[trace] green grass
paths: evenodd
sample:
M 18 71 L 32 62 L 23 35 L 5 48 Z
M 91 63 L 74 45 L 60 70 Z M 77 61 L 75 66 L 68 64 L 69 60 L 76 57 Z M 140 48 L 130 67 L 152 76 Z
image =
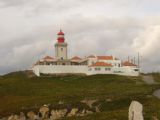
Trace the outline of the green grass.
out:
M 160 100 L 159 100 L 153 96 L 147 97 L 152 94 L 154 90 L 160 88 L 160 85 L 146 85 L 141 79 L 141 77 L 128 77 L 112 75 L 105 75 L 83 76 L 72 76 L 74 75 L 59 77 L 36 77 L 28 78 L 25 72 L 16 72 L 0 77 L 0 116 L 4 116 L 13 113 L 19 112 L 25 110 L 35 109 L 35 108 L 44 104 L 48 104 L 57 105 L 58 101 L 63 101 L 67 104 L 78 105 L 80 100 L 82 100 L 86 98 L 91 99 L 96 99 L 100 100 L 101 104 L 101 113 L 97 113 L 83 117 L 69 118 L 65 118 L 68 120 L 110 120 L 114 119 L 121 120 L 128 120 L 128 108 L 132 100 L 137 100 L 141 102 L 144 106 L 144 112 L 145 120 L 151 120 L 152 116 L 156 116 L 160 119 Z M 112 99 L 112 102 L 106 102 L 106 99 Z

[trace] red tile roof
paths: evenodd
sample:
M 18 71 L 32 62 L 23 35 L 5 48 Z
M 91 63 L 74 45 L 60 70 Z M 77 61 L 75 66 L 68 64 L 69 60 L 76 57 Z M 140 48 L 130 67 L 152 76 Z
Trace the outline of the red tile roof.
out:
M 83 60 L 79 57 L 75 56 L 76 57 L 71 58 L 71 60 Z
M 91 67 L 97 67 L 95 66 L 104 67 L 112 67 L 112 65 L 108 63 L 102 62 L 96 62 L 96 63 L 90 66 Z
M 137 66 L 137 65 L 132 63 L 128 61 L 124 61 L 126 62 L 123 62 L 123 66 Z
M 98 56 L 96 57 L 100 60 L 113 60 L 113 56 Z
M 46 56 L 42 59 L 45 61 L 49 60 L 50 61 L 54 60 L 54 58 L 50 56 Z
M 96 56 L 92 55 L 91 55 L 86 58 L 96 58 Z

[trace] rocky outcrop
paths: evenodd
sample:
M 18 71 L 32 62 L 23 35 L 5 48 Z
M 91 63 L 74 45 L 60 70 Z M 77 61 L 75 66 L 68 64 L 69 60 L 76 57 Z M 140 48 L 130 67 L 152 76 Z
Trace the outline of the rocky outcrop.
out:
M 98 101 L 99 100 L 91 100 L 85 99 L 81 101 L 81 103 L 85 103 L 87 105 L 91 108 L 92 108 L 94 103 Z
M 42 119 L 46 119 L 49 118 L 49 107 L 47 105 L 43 105 L 45 106 L 40 107 L 39 112 L 41 115 Z
M 10 116 L 4 118 L 4 119 L 5 120 L 57 120 L 65 117 L 80 116 L 84 116 L 89 114 L 93 114 L 95 112 L 99 112 L 99 108 L 98 107 L 100 106 L 95 107 L 95 110 L 94 110 L 92 105 L 97 101 L 95 100 L 89 100 L 85 101 L 81 101 L 86 104 L 87 105 L 85 105 L 81 103 L 80 102 L 80 107 L 78 104 L 76 107 L 69 104 L 67 105 L 63 104 L 65 103 L 61 101 L 58 102 L 57 107 L 56 105 L 54 106 L 44 105 L 39 108 L 39 109 L 37 108 L 36 110 L 27 112 L 26 115 L 24 115 L 26 114 L 22 112 L 21 111 L 19 115 L 14 114 Z M 52 110 L 49 109 L 52 108 Z M 1 120 L 3 120 L 3 119 L 0 119 Z
M 75 116 L 78 112 L 78 109 L 77 108 L 73 108 L 70 112 L 71 113 L 68 113 L 67 117 Z
M 68 109 L 63 109 L 61 110 L 52 110 L 51 113 L 50 120 L 54 120 L 62 118 L 66 116 L 67 110 Z
M 29 120 L 35 120 L 36 118 L 36 114 L 32 111 L 31 111 L 27 113 L 27 118 L 28 116 Z
M 143 112 L 142 114 L 143 108 L 142 104 L 137 101 L 132 101 L 129 108 L 129 120 L 144 120 L 143 117 Z

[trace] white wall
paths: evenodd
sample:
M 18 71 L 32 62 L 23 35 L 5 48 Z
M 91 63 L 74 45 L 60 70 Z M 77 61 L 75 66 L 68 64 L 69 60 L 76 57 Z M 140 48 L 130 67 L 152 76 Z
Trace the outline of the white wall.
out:
M 97 58 L 88 58 L 88 66 L 92 65 L 92 64 L 97 62 Z
M 78 66 L 66 65 L 38 65 L 34 67 L 34 72 L 35 70 L 37 74 L 39 70 L 39 73 L 50 74 L 54 74 L 65 73 L 63 74 L 68 73 L 72 74 L 73 72 L 73 74 L 76 73 L 87 73 L 88 71 L 88 67 L 86 66 L 80 66 L 76 65 Z
M 138 68 L 134 67 L 111 67 L 110 70 L 105 70 L 106 67 L 98 67 L 96 68 L 100 68 L 102 69 L 98 71 L 94 69 L 97 67 L 90 67 L 83 65 L 85 66 L 71 65 L 64 65 L 66 66 L 62 65 L 36 65 L 38 66 L 34 66 L 33 71 L 38 77 L 41 74 L 39 73 L 50 74 L 58 74 L 63 73 L 61 74 L 65 73 L 64 74 L 70 73 L 71 74 L 77 73 L 81 74 L 80 73 L 88 75 L 101 74 L 115 74 L 129 76 L 137 76 L 140 74 L 138 73 L 140 72 L 133 70 Z

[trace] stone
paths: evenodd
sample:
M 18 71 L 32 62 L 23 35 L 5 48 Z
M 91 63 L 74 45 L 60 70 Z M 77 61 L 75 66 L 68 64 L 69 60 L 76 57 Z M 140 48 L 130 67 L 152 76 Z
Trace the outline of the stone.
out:
M 88 110 L 86 110 L 86 114 L 93 114 L 93 112 Z
M 42 105 L 44 106 L 40 107 L 39 111 L 41 114 L 43 119 L 47 119 L 49 116 L 49 107 L 46 105 Z
M 4 117 L 0 119 L 1 120 L 7 120 L 7 117 Z
M 143 115 L 142 111 L 143 113 L 143 108 L 142 104 L 137 101 L 132 101 L 129 108 L 129 114 L 128 118 L 129 116 L 129 120 L 144 120 Z
M 69 112 L 67 116 L 69 117 L 74 116 L 77 114 L 78 110 L 77 108 L 73 108 L 70 113 Z
M 27 118 L 28 116 L 29 120 L 35 120 L 35 116 L 36 116 L 34 112 L 32 111 L 31 111 L 27 113 Z
M 19 119 L 22 120 L 26 120 L 26 117 L 24 113 L 22 112 L 20 112 Z
M 82 111 L 76 114 L 76 116 L 84 116 L 86 114 L 86 110 L 84 108 Z
M 99 106 L 95 106 L 95 110 L 96 112 L 100 112 Z
M 54 120 L 59 119 L 63 117 L 65 117 L 66 113 L 67 113 L 67 109 L 63 109 L 61 110 L 52 110 L 51 113 L 50 120 Z
M 85 99 L 81 101 L 81 103 L 85 103 L 87 105 L 91 108 L 93 107 L 93 105 L 92 107 L 93 103 L 97 102 L 97 100 L 89 100 Z
M 152 120 L 160 120 L 155 116 L 154 117 L 153 115 Z
M 59 102 L 57 103 L 61 105 L 65 103 L 63 101 L 59 101 Z
M 108 98 L 107 100 L 106 98 L 106 102 L 112 102 L 112 99 Z
M 82 114 L 85 114 L 86 112 L 86 110 L 84 108 L 82 111 Z
M 19 116 L 17 115 L 12 115 L 8 117 L 8 120 L 19 120 Z

